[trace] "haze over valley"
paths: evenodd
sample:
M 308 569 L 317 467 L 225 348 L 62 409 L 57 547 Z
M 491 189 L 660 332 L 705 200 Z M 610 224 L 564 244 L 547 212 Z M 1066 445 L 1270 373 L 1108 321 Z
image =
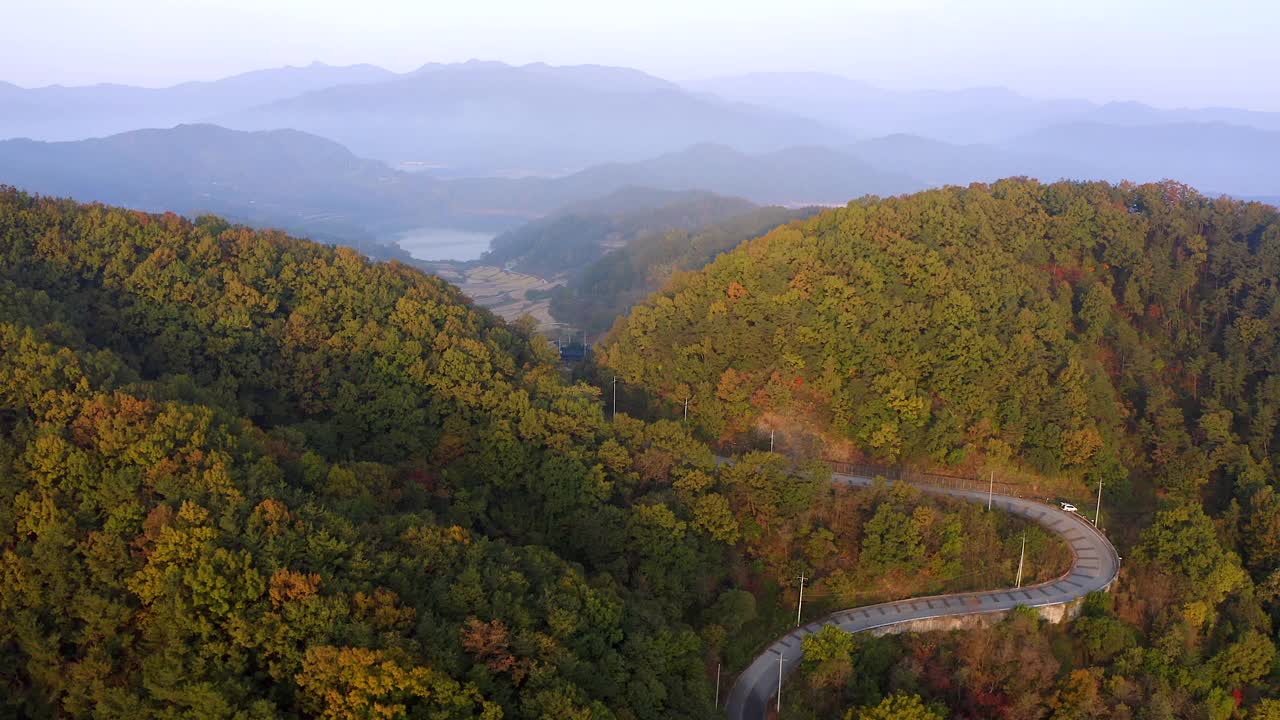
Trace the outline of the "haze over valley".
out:
M 822 73 L 758 73 L 677 83 L 626 67 L 471 62 L 431 63 L 401 74 L 370 65 L 285 67 L 155 89 L 118 85 L 24 88 L 5 84 L 0 99 L 0 152 L 4 182 L 37 192 L 194 216 L 208 211 L 259 227 L 279 227 L 327 242 L 352 245 L 376 256 L 473 262 L 484 253 L 486 239 L 571 206 L 629 188 L 707 192 L 785 207 L 839 205 L 863 195 L 885 196 L 1009 177 L 1149 182 L 1174 177 L 1213 193 L 1266 199 L 1280 186 L 1280 114 L 1227 109 L 1164 110 L 1137 103 L 1037 100 L 1000 88 L 942 91 L 894 91 Z M 571 268 L 542 266 L 543 278 L 563 277 Z

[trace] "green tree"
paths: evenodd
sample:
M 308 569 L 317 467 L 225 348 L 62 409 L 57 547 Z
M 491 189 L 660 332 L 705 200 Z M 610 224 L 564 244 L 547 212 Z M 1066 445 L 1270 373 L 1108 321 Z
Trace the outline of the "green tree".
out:
M 920 696 L 897 693 L 887 697 L 876 706 L 865 706 L 849 710 L 845 715 L 846 720 L 944 720 L 945 714 L 925 704 Z

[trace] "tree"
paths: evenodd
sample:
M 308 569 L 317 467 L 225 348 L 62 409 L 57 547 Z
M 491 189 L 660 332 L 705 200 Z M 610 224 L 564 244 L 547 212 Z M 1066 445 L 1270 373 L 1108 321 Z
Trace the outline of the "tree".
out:
M 852 675 L 857 644 L 854 635 L 833 624 L 825 624 L 819 631 L 805 636 L 802 642 L 804 658 L 804 666 L 809 681 L 814 687 L 823 688 L 843 687 Z
M 1051 703 L 1051 720 L 1083 720 L 1104 716 L 1107 709 L 1102 699 L 1101 682 L 1101 673 L 1096 670 L 1074 670 L 1063 680 L 1055 697 Z
M 1238 688 L 1256 683 L 1271 673 L 1276 656 L 1276 649 L 1270 638 L 1258 631 L 1250 631 L 1238 640 L 1225 648 L 1212 658 L 1211 663 L 1216 681 L 1224 688 Z
M 849 710 L 845 715 L 846 720 L 945 720 L 945 714 L 934 708 L 928 707 L 918 695 L 909 695 L 898 693 L 886 698 L 876 706 L 864 706 Z
M 297 682 L 302 691 L 304 706 L 321 717 L 336 720 L 371 717 L 389 718 L 420 714 L 441 718 L 482 718 L 486 720 L 500 720 L 502 713 L 499 707 L 482 699 L 474 686 L 460 684 L 439 673 L 424 667 L 403 667 L 379 652 L 356 648 L 316 647 L 309 650 Z

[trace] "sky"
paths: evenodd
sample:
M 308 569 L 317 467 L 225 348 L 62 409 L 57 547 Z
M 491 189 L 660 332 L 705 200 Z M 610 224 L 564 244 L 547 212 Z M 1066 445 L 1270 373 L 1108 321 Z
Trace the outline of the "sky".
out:
M 232 0 L 43 0 L 9 3 L 0 26 L 0 79 L 23 86 L 108 82 L 161 86 L 192 79 L 213 79 L 248 70 L 321 61 L 332 64 L 371 63 L 402 72 L 426 63 L 483 59 L 509 62 L 590 63 L 632 66 L 676 81 L 768 70 L 830 72 L 893 89 L 1005 86 L 1030 96 L 1140 101 L 1163 107 L 1229 106 L 1280 111 L 1280 42 L 1280 3 L 1264 0 L 944 0 L 645 0 Z

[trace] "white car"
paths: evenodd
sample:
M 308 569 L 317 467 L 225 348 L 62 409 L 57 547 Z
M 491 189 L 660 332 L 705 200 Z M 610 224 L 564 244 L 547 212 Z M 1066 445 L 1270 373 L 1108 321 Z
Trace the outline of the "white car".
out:
M 1060 505 L 1062 510 L 1067 512 L 1076 513 L 1078 512 L 1078 508 L 1072 504 L 1065 502 L 1061 502 Z

